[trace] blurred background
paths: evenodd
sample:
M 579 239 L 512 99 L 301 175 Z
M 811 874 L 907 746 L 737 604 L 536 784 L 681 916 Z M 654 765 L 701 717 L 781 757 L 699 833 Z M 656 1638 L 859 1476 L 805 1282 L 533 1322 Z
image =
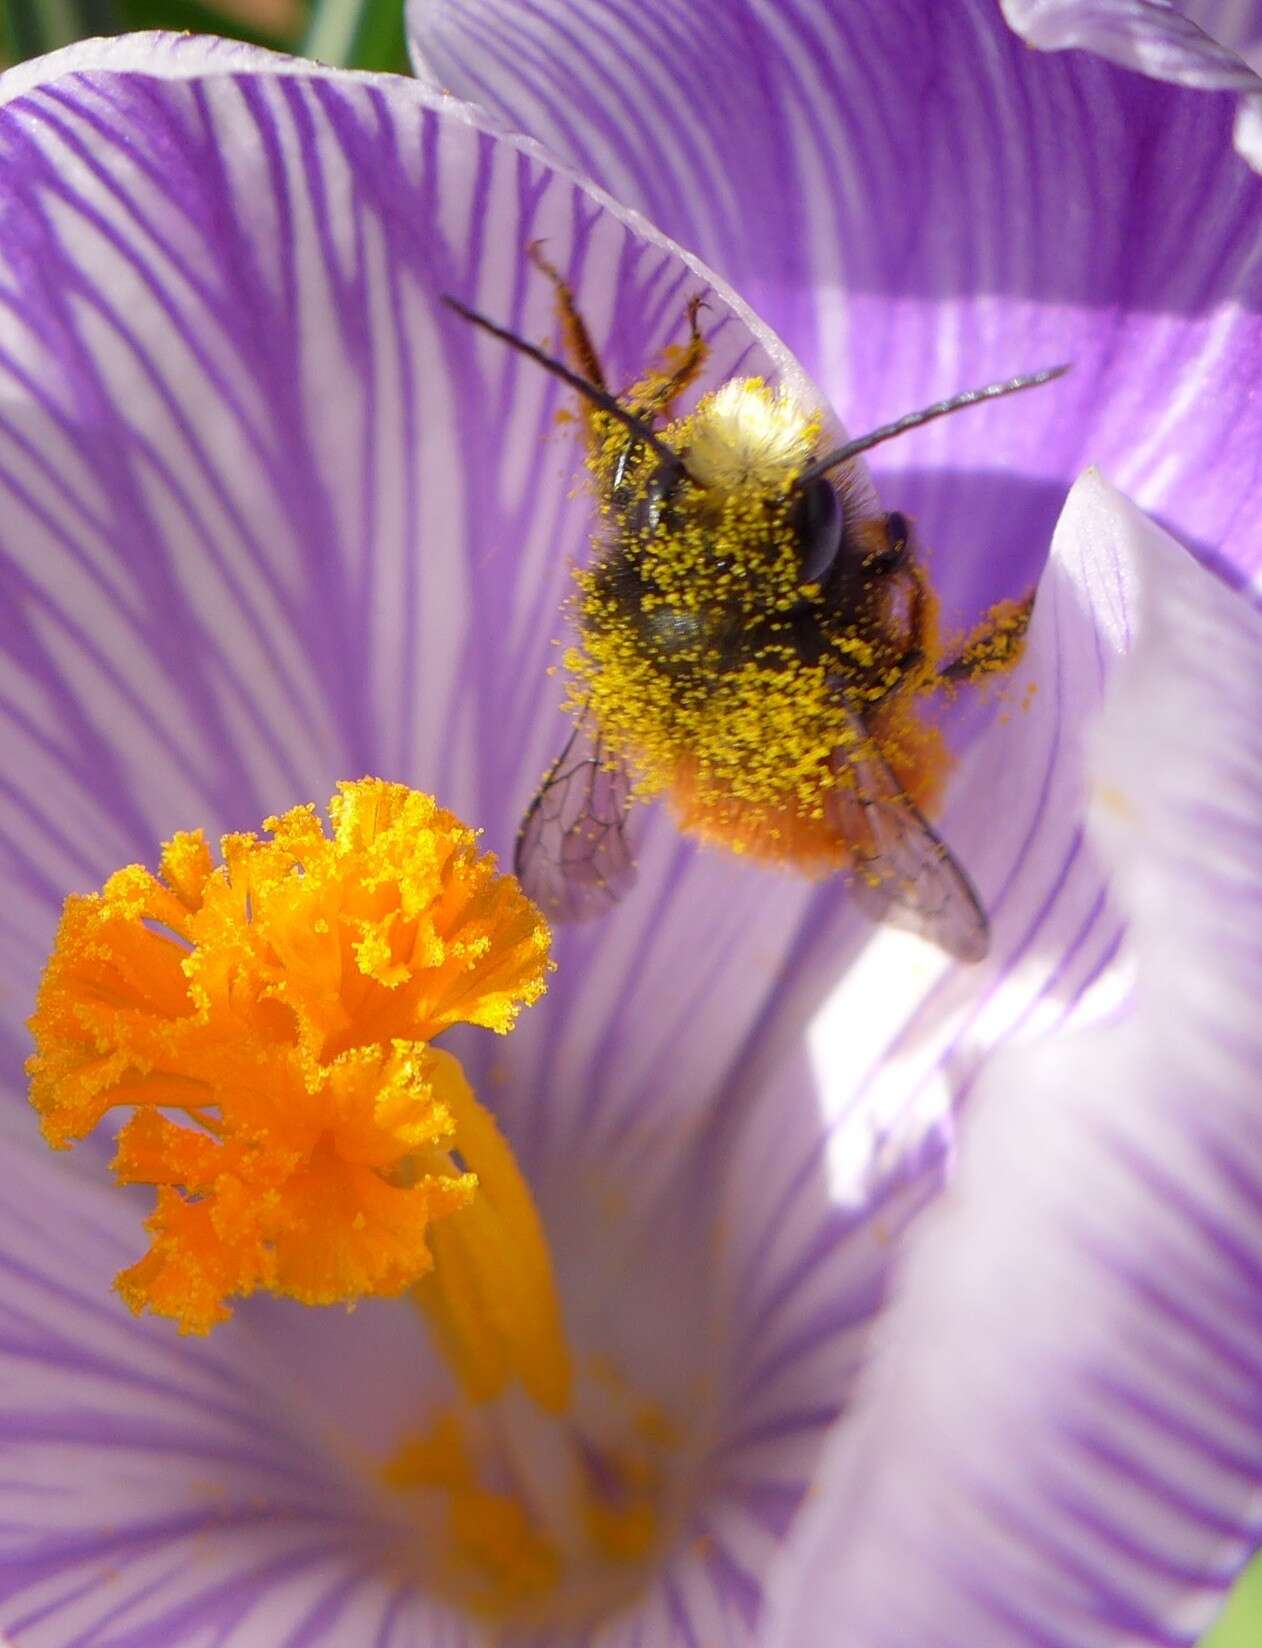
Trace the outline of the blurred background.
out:
M 403 26 L 403 0 L 55 0 L 0 0 L 0 59 L 7 64 L 59 48 L 77 39 L 144 29 L 164 29 L 225 35 L 345 67 L 402 72 L 408 71 Z
M 1249 1571 L 1239 1585 L 1217 1628 L 1204 1639 L 1203 1648 L 1262 1648 L 1262 1561 L 1258 1561 Z
M 229 36 L 274 49 L 316 58 L 330 65 L 403 73 L 408 72 L 403 23 L 403 0 L 0 0 L 0 67 L 65 46 L 76 39 L 146 29 L 167 29 Z M 1240 1583 L 1218 1626 L 1202 1642 L 1201 1648 L 1262 1648 L 1262 1563 L 1260 1559 Z

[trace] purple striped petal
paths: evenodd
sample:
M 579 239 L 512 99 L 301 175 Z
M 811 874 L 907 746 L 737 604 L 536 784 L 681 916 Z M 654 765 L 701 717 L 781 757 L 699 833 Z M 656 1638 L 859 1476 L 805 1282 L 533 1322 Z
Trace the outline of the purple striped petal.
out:
M 709 0 L 682 11 L 665 3 L 503 0 L 412 0 L 410 19 L 418 70 L 565 157 L 717 269 L 785 339 L 856 432 L 958 389 L 1066 359 L 1075 367 L 1065 387 L 943 422 L 874 453 L 873 469 L 886 502 L 916 516 L 952 598 L 971 609 L 1036 573 L 1069 484 L 1092 461 L 1199 553 L 1243 580 L 1262 575 L 1262 481 L 1253 457 L 1262 441 L 1262 404 L 1252 392 L 1262 340 L 1262 266 L 1255 255 L 1262 186 L 1231 154 L 1232 98 L 1142 80 L 1085 53 L 1033 54 L 1005 24 L 995 0 L 920 0 L 876 8 L 856 0 L 792 0 L 773 6 Z
M 1091 740 L 1090 845 L 1112 869 L 1112 892 L 1127 919 L 1135 989 L 1125 1008 L 1070 1036 L 1034 1038 L 991 1063 L 974 1090 L 953 1191 L 919 1226 L 851 1423 L 839 1431 L 776 1615 L 776 1645 L 883 1648 L 915 1642 L 930 1648 L 1104 1648 L 1121 1643 L 1188 1643 L 1210 1622 L 1233 1575 L 1262 1536 L 1259 1324 L 1262 1055 L 1256 1011 L 1262 968 L 1257 939 L 1262 908 L 1262 752 L 1255 708 L 1262 696 L 1262 622 L 1099 478 L 1084 478 L 1057 534 L 1057 558 L 1116 556 L 1138 634 Z
M 906 935 L 879 931 L 848 951 L 835 932 L 807 928 L 777 1000 L 702 1128 L 691 1136 L 639 1127 L 596 1165 L 569 1087 L 554 1088 L 535 1180 L 562 1264 L 594 1265 L 595 1235 L 573 1235 L 575 1184 L 612 1175 L 639 1208 L 645 1237 L 627 1262 L 628 1274 L 667 1275 L 710 1246 L 703 1213 L 717 1193 L 720 1237 L 714 1268 L 668 1306 L 643 1307 L 647 1284 L 631 1289 L 595 1267 L 605 1304 L 650 1366 L 694 1368 L 697 1338 L 713 1345 L 709 1376 L 721 1396 L 714 1437 L 675 1557 L 644 1607 L 611 1642 L 759 1642 L 762 1591 L 812 1478 L 818 1451 L 837 1419 L 848 1432 L 854 1383 L 865 1363 L 907 1222 L 941 1183 L 953 1150 L 952 1108 L 982 1082 L 1003 1046 L 1033 1046 L 1116 1013 L 1130 983 L 1121 922 L 1101 861 L 1083 839 L 1085 747 L 1112 674 L 1131 643 L 1134 574 L 1125 542 L 1100 531 L 1062 538 L 1042 583 L 1026 662 L 1009 692 L 1006 711 L 964 758 L 944 829 L 967 863 L 978 865 L 994 926 L 994 956 L 982 971 L 963 973 Z M 852 963 L 802 1037 L 803 983 L 813 951 L 829 944 Z M 500 1061 L 505 1110 L 526 1137 L 541 1108 L 516 1078 L 512 1041 Z M 660 1073 L 668 1095 L 687 1083 L 687 1032 L 675 1064 Z M 656 1207 L 664 1151 L 684 1164 Z M 710 1339 L 707 1305 L 726 1330 Z
M 405 83 L 328 75 L 259 54 L 157 38 L 86 46 L 3 82 L 0 244 L 0 468 L 6 749 L 4 1008 L 11 1065 L 60 899 L 181 825 L 248 826 L 286 800 L 326 794 L 336 776 L 372 769 L 433 787 L 504 846 L 563 723 L 546 670 L 570 557 L 582 554 L 589 510 L 568 497 L 576 454 L 552 427 L 561 399 L 547 379 L 458 324 L 435 300 L 455 290 L 532 337 L 551 331 L 548 294 L 527 276 L 521 247 L 536 234 L 569 272 L 617 377 L 626 377 L 678 327 L 685 295 L 707 279 L 585 187 Z M 833 1217 L 805 1067 L 786 1064 L 774 1085 L 784 1170 L 768 1176 L 746 1149 L 731 1195 L 742 1236 L 721 1274 L 711 1270 L 716 1176 L 773 1024 L 781 1046 L 868 934 L 834 888 L 815 891 L 686 848 L 661 819 L 647 829 L 639 887 L 614 924 L 567 940 L 556 987 L 506 1046 L 472 1054 L 480 1088 L 498 1103 L 552 1227 L 580 1340 L 623 1322 L 644 1371 L 686 1367 L 707 1393 L 732 1380 L 721 1410 L 696 1417 L 711 1442 L 676 1555 L 622 1639 L 687 1644 L 710 1621 L 742 1640 L 755 1617 L 763 1576 L 855 1366 L 887 1254 L 857 1211 Z M 55 1428 L 14 1483 L 11 1592 L 0 1621 L 44 1648 L 75 1640 L 230 1643 L 428 1641 L 429 1603 L 394 1591 L 375 1553 L 380 1506 L 362 1512 L 352 1478 L 251 1393 L 260 1448 L 272 1444 L 336 1525 L 332 1547 L 271 1499 L 265 1529 L 213 1525 L 180 1458 L 199 1449 L 203 1379 L 252 1379 L 243 1338 L 191 1349 L 127 1321 L 107 1282 L 135 1248 L 138 1205 L 112 1210 L 118 1229 L 85 1266 L 75 1220 L 80 1178 L 16 1165 L 13 1220 L 36 1219 L 47 1258 L 13 1308 L 56 1324 L 30 1351 L 30 1379 L 82 1422 L 82 1451 L 67 1484 Z M 303 1316 L 281 1308 L 248 1312 L 278 1372 L 279 1412 L 305 1402 L 319 1430 L 381 1457 L 392 1438 L 359 1427 L 419 1423 L 435 1391 L 409 1315 Z M 112 1590 L 98 1538 L 134 1396 L 112 1371 L 155 1354 L 189 1365 L 190 1403 L 149 1438 L 134 1536 L 138 1555 Z M 656 1272 L 734 1300 L 717 1350 L 682 1308 L 623 1308 L 626 1276 L 599 1217 L 575 1226 L 574 1205 L 605 1208 L 612 1194 L 653 1231 L 678 1230 L 655 1209 L 682 1207 L 692 1248 L 665 1252 Z M 718 292 L 711 296 L 716 375 L 777 367 Z M 114 1359 L 57 1371 L 90 1301 Z M 38 1480 L 57 1496 L 65 1539 L 48 1540 L 24 1507 Z M 923 1176 L 898 1158 L 884 1203 L 918 1195 Z M 782 1228 L 820 1257 L 771 1252 Z M 63 1301 L 56 1278 L 82 1273 L 82 1298 Z M 718 1133 L 695 1128 L 719 1092 Z
M 1235 147 L 1254 170 L 1262 170 L 1262 11 L 1257 0 L 1001 0 L 1009 23 L 1033 46 L 1044 50 L 1085 49 L 1155 78 L 1205 90 L 1236 92 L 1240 96 L 1235 125 Z
M 130 1318 L 110 1289 L 111 1275 L 134 1251 L 138 1208 L 17 1147 L 0 1190 L 0 1445 L 0 1628 L 25 1648 L 203 1648 L 270 1648 L 290 1642 L 312 1648 L 393 1648 L 485 1640 L 400 1576 L 416 1533 L 368 1476 L 372 1465 L 449 1400 L 450 1387 L 423 1343 L 419 1316 L 398 1302 L 364 1306 L 353 1315 L 249 1304 L 212 1341 L 181 1340 L 164 1324 Z M 673 1538 L 643 1593 L 602 1626 L 601 1648 L 755 1644 L 765 1578 L 807 1491 L 819 1451 L 859 1369 L 896 1235 L 929 1181 L 893 1177 L 872 1198 L 881 1220 L 835 1207 L 817 1149 L 813 1172 L 795 1173 L 819 1135 L 807 1068 L 786 1066 L 767 1097 L 785 1170 L 767 1174 L 766 1138 L 755 1131 L 732 1154 L 721 1219 L 737 1237 L 718 1258 L 714 1161 L 698 1149 L 671 1199 L 644 1203 L 634 1181 L 614 1187 L 629 1214 L 610 1216 L 610 1186 L 598 1152 L 555 1159 L 541 1188 L 577 1353 L 613 1361 L 680 1426 Z M 796 1231 L 812 1230 L 819 1258 L 786 1276 L 775 1249 L 791 1167 Z M 570 1638 L 540 1633 L 539 1648 Z
M 252 53 L 225 58 L 164 40 L 96 47 L 22 78 L 3 113 L 0 458 L 6 572 L 6 738 L 18 752 L 2 828 L 14 896 L 5 933 L 6 1003 L 19 1016 L 59 897 L 182 823 L 255 825 L 262 812 L 368 767 L 435 788 L 504 845 L 558 728 L 546 668 L 569 556 L 582 553 L 587 508 L 567 500 L 573 445 L 539 446 L 560 402 L 550 384 L 437 308 L 436 295 L 453 289 L 533 337 L 550 333 L 547 297 L 526 275 L 521 245 L 539 233 L 568 270 L 620 379 L 670 336 L 696 276 L 677 254 L 536 153 L 402 83 L 328 75 Z M 991 1082 L 995 1048 L 1094 1022 L 1121 999 L 1121 920 L 1082 828 L 1084 742 L 1134 614 L 1127 546 L 1102 532 L 1063 542 L 1044 580 L 1027 660 L 998 722 L 968 750 L 944 825 L 995 917 L 993 962 L 967 975 L 901 934 L 869 935 L 831 888 L 813 893 L 683 847 L 660 821 L 648 831 L 641 887 L 612 924 L 567 940 L 558 987 L 502 1050 L 472 1060 L 530 1172 L 562 1260 L 562 1285 L 584 1341 L 618 1329 L 648 1376 L 687 1375 L 717 1397 L 697 1418 L 712 1433 L 662 1582 L 607 1636 L 609 1644 L 756 1641 L 761 1589 L 829 1426 L 850 1395 L 904 1221 L 937 1182 L 950 1148 L 952 1103 Z M 338 1562 L 260 1582 L 260 1607 L 281 1610 L 262 1641 L 427 1640 L 425 1600 L 391 1595 L 353 1560 L 372 1540 L 357 1531 Z M 367 1354 L 345 1378 L 345 1319 L 256 1313 L 279 1362 L 300 1368 L 332 1427 L 426 1400 L 420 1357 Z M 761 362 L 744 310 L 729 314 L 716 299 L 715 374 Z M 193 1567 L 177 1559 L 140 1599 L 166 1631 Z M 1018 465 L 999 490 L 1049 505 L 1055 479 Z M 128 1641 L 93 1597 L 80 1634 Z M 962 550 L 940 570 L 966 606 L 969 574 Z M 837 992 L 800 1039 L 824 984 L 857 958 Z M 194 1640 L 206 1616 L 192 1603 L 178 1627 Z M 332 1469 L 326 1499 L 350 1491 Z M 237 1547 L 211 1542 L 231 1571 Z
M 384 1512 L 328 1454 L 324 1432 L 298 1406 L 294 1385 L 236 1323 L 210 1344 L 181 1340 L 164 1327 L 132 1320 L 110 1289 L 112 1273 L 134 1254 L 137 1208 L 121 1197 L 91 1188 L 42 1157 L 10 1147 L 0 1188 L 0 1528 L 0 1620 L 8 1640 L 25 1648 L 174 1648 L 211 1642 L 230 1648 L 327 1640 L 385 1648 L 404 1593 L 382 1561 L 391 1534 Z M 426 1616 L 421 1602 L 410 1599 L 418 1629 Z
M 995 904 L 1005 960 L 988 991 L 956 993 L 946 972 L 898 934 L 876 937 L 847 981 L 864 980 L 864 1016 L 816 1026 L 824 1057 L 781 1060 L 787 1021 L 749 1042 L 750 1063 L 699 1136 L 633 1133 L 634 1154 L 607 1152 L 596 1130 L 585 1130 L 572 1076 L 547 1092 L 556 1116 L 535 1151 L 535 1183 L 561 1261 L 563 1290 L 580 1345 L 607 1348 L 611 1324 L 619 1330 L 630 1368 L 649 1384 L 663 1372 L 707 1395 L 696 1425 L 713 1436 L 688 1487 L 679 1540 L 641 1602 L 603 1632 L 602 1648 L 760 1642 L 762 1589 L 814 1473 L 816 1456 L 862 1368 L 902 1226 L 938 1179 L 949 1140 L 942 1105 L 983 1047 L 1066 1017 L 1099 1014 L 1083 989 L 1113 953 L 1117 929 L 1096 912 L 1104 897 L 1098 870 L 1081 873 L 1074 833 L 1083 736 L 1114 654 L 1127 643 L 1131 575 L 1117 543 L 1064 544 L 1045 580 L 1030 657 L 1043 691 L 996 729 L 997 759 L 1015 776 L 1022 896 L 1035 891 L 1037 906 L 1016 923 Z M 322 1503 L 335 1503 L 347 1525 L 336 1560 L 326 1547 L 305 1547 L 293 1566 L 242 1535 L 207 1533 L 200 1546 L 209 1583 L 189 1594 L 200 1572 L 177 1558 L 127 1596 L 123 1625 L 138 1616 L 171 1648 L 212 1627 L 247 1648 L 290 1630 L 307 1642 L 429 1640 L 425 1598 L 390 1590 L 362 1525 L 346 1508 L 353 1487 L 326 1464 Z M 307 1317 L 296 1333 L 293 1310 L 253 1313 L 278 1363 L 296 1372 L 328 1430 L 352 1429 L 388 1410 L 400 1425 L 432 1397 L 422 1358 L 364 1317 Z M 93 1415 L 89 1451 L 75 1480 L 90 1507 L 117 1393 L 81 1370 L 74 1401 Z M 43 1238 L 61 1273 L 80 1262 L 59 1236 L 64 1205 L 37 1180 L 26 1192 L 54 1209 Z M 499 1071 L 519 1127 L 543 1107 L 525 1085 L 529 1064 Z M 39 1572 L 19 1556 L 10 1619 L 28 1620 Z M 1102 943 L 1093 966 L 1054 965 L 1083 926 Z M 663 1073 L 667 1106 L 688 1098 L 689 1063 L 682 1056 Z M 116 1236 L 88 1277 L 89 1296 L 101 1299 L 120 1244 Z M 115 1629 L 99 1593 L 85 1592 L 84 1632 Z M 679 1175 L 666 1199 L 655 1205 L 663 1149 Z M 153 1534 L 159 1544 L 182 1531 L 185 1497 Z M 609 1209 L 623 1202 L 644 1240 L 629 1243 Z M 54 1610 L 45 1629 L 46 1648 L 66 1641 L 65 1616 Z M 984 809 L 963 807 L 955 827 L 984 832 Z M 45 1297 L 44 1313 L 61 1323 L 61 1302 Z M 187 1486 L 163 1454 L 163 1479 Z M 233 1345 L 230 1371 L 250 1366 Z M 119 1334 L 142 1332 L 114 1316 Z M 60 1610 L 78 1599 L 57 1589 Z M 850 1086 L 838 1085 L 849 1058 Z
M 404 80 L 336 75 L 245 49 L 145 37 L 84 46 L 6 77 L 0 119 L 0 524 L 5 587 L 0 619 L 5 753 L 0 855 L 8 897 L 0 931 L 4 1056 L 15 1087 L 33 988 L 65 891 L 90 887 L 179 827 L 251 828 L 282 805 L 328 797 L 337 778 L 371 772 L 433 790 L 506 852 L 532 789 L 568 730 L 551 666 L 572 562 L 587 551 L 589 503 L 572 497 L 577 441 L 554 423 L 567 398 L 549 377 L 438 304 L 453 291 L 531 337 L 556 335 L 549 289 L 522 255 L 534 236 L 569 270 L 615 378 L 627 378 L 681 328 L 686 294 L 712 282 L 586 187 Z M 665 1113 L 666 1072 L 687 1070 L 669 1105 L 703 1108 L 770 1002 L 809 913 L 836 921 L 841 900 L 695 854 L 657 817 L 647 826 L 639 886 L 607 940 L 582 932 L 563 941 L 557 985 L 514 1045 L 530 1098 L 565 1086 L 618 1139 Z M 716 376 L 775 366 L 717 288 L 708 311 Z M 533 1104 L 530 1149 L 553 1126 L 549 1106 Z M 821 951 L 817 991 L 840 964 Z

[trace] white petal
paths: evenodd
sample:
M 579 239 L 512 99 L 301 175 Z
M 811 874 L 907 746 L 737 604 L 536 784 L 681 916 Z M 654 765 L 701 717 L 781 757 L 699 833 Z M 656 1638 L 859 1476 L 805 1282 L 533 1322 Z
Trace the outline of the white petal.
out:
M 391 1531 L 368 1486 L 328 1451 L 323 1424 L 300 1406 L 300 1391 L 237 1323 L 208 1342 L 179 1339 L 166 1324 L 132 1319 L 111 1289 L 112 1274 L 136 1255 L 139 1207 L 132 1198 L 87 1186 L 40 1155 L 9 1147 L 0 1188 L 0 1442 L 0 1628 L 24 1648 L 61 1648 L 78 1641 L 142 1648 L 256 1647 L 287 1641 L 377 1643 L 400 1599 L 381 1554 Z M 413 1598 L 408 1604 L 420 1621 L 424 1606 Z
M 1262 264 L 1255 254 L 1262 185 L 1231 153 L 1232 100 L 1138 77 L 1086 51 L 1031 52 L 994 0 L 905 0 L 894 6 L 843 0 L 605 0 L 410 0 L 409 19 L 417 70 L 545 144 L 696 253 L 735 286 L 796 353 L 855 433 L 960 389 L 1060 361 L 1073 362 L 1073 376 L 1054 388 L 939 423 L 872 454 L 885 503 L 915 516 L 939 577 L 966 607 L 1019 591 L 1036 577 L 1068 486 L 1091 461 L 1198 550 L 1247 580 L 1262 577 L 1254 455 L 1262 438 L 1262 404 L 1250 394 L 1262 345 Z M 1194 37 L 1240 81 L 1248 72 L 1168 7 L 1144 0 L 1008 0 L 1010 13 L 1143 15 L 1135 35 Z
M 451 291 L 529 337 L 556 337 L 551 288 L 524 258 L 534 236 L 569 273 L 615 379 L 627 380 L 681 328 L 686 294 L 710 285 L 714 375 L 792 365 L 744 311 L 659 238 L 519 141 L 490 136 L 470 111 L 391 77 L 338 75 L 254 51 L 152 36 L 83 45 L 7 77 L 0 119 L 0 482 L 6 598 L 0 617 L 0 706 L 10 781 L 0 788 L 0 868 L 8 892 L 3 932 L 3 1050 L 16 1087 L 33 987 L 65 892 L 90 887 L 179 827 L 250 828 L 286 804 L 327 798 L 336 780 L 370 771 L 433 790 L 507 856 L 519 816 L 567 728 L 550 668 L 573 563 L 589 551 L 591 501 L 573 496 L 578 443 L 554 423 L 567 398 L 551 378 L 440 305 Z M 640 886 L 605 938 L 574 937 L 552 993 L 517 1046 L 522 1090 L 567 1092 L 624 1131 L 642 1111 L 707 1105 L 742 1033 L 763 1013 L 814 893 L 692 854 L 661 818 L 648 831 Z
M 1134 995 L 1114 1022 L 1013 1048 L 985 1068 L 969 1104 L 958 1176 L 945 1200 L 919 1225 L 852 1422 L 839 1432 L 806 1522 L 800 1560 L 785 1571 L 772 1640 L 798 1648 L 896 1645 L 1110 1648 L 1142 1641 L 1183 1641 L 1205 1627 L 1262 1527 L 1256 1394 L 1262 1358 L 1259 1328 L 1262 1053 L 1255 1008 L 1262 979 L 1262 752 L 1255 709 L 1262 698 L 1262 621 L 1097 477 L 1085 478 L 1058 531 L 1057 554 L 1117 552 L 1137 595 L 1138 638 L 1109 695 L 1091 749 L 1091 839 L 1110 866 L 1136 969 Z

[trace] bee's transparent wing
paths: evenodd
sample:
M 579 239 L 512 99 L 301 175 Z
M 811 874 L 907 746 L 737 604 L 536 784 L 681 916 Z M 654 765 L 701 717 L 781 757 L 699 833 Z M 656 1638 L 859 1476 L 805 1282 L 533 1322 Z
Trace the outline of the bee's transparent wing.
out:
M 962 961 L 975 962 L 984 959 L 989 945 L 988 919 L 966 873 L 904 791 L 856 712 L 850 711 L 855 740 L 834 750 L 831 762 L 840 782 L 826 793 L 825 806 L 830 821 L 849 846 L 855 864 L 851 879 L 854 901 L 872 919 L 913 931 Z
M 523 818 L 515 844 L 514 869 L 528 896 L 554 921 L 587 921 L 603 914 L 626 893 L 636 878 L 626 822 L 630 805 L 630 776 L 623 762 L 608 749 L 590 713 L 584 708 L 561 752 L 545 776 Z

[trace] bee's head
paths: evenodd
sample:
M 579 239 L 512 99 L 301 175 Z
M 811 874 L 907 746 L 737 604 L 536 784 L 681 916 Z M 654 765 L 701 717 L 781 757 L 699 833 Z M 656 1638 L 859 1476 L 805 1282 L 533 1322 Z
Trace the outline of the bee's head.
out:
M 620 437 L 616 462 L 598 452 L 593 463 L 598 484 L 611 503 L 622 543 L 660 586 L 686 581 L 689 597 L 703 603 L 729 602 L 735 594 L 763 608 L 795 605 L 803 587 L 823 581 L 843 540 L 843 503 L 832 480 L 821 475 L 800 486 L 800 476 L 818 451 L 822 420 L 788 395 L 771 389 L 761 379 L 732 379 L 701 399 L 694 411 L 661 429 L 656 448 Z
M 817 476 L 795 489 L 791 506 L 791 519 L 797 538 L 801 578 L 804 584 L 820 584 L 832 569 L 842 545 L 844 532 L 844 513 L 842 501 L 831 481 L 826 476 Z
M 975 404 L 1047 383 L 1069 370 L 1063 365 L 984 386 L 932 404 L 817 457 L 822 420 L 758 378 L 732 379 L 702 398 L 693 412 L 657 432 L 651 410 L 645 415 L 557 360 L 448 295 L 445 303 L 468 321 L 527 356 L 574 388 L 588 404 L 593 446 L 589 459 L 607 506 L 616 517 L 624 544 L 667 600 L 671 588 L 695 611 L 725 601 L 746 609 L 783 610 L 831 575 L 846 541 L 845 487 L 827 479 L 865 452 L 912 429 Z M 888 518 L 892 548 L 879 553 L 901 556 L 906 545 L 897 514 Z M 865 554 L 864 572 L 886 571 Z
M 848 486 L 829 477 L 848 475 L 858 456 L 910 430 L 979 403 L 1048 383 L 1069 369 L 1059 366 L 972 389 L 918 410 L 818 456 L 822 421 L 787 394 L 770 390 L 760 378 L 733 379 L 702 399 L 693 413 L 662 431 L 655 445 L 656 460 L 640 492 L 634 497 L 628 525 L 633 534 L 670 538 L 691 518 L 709 527 L 718 571 L 731 566 L 764 575 L 772 561 L 800 587 L 815 585 L 829 577 L 847 540 L 844 501 Z M 905 551 L 906 533 L 891 516 L 889 556 L 900 557 Z M 877 574 L 891 569 L 873 564 L 869 555 L 862 570 Z

